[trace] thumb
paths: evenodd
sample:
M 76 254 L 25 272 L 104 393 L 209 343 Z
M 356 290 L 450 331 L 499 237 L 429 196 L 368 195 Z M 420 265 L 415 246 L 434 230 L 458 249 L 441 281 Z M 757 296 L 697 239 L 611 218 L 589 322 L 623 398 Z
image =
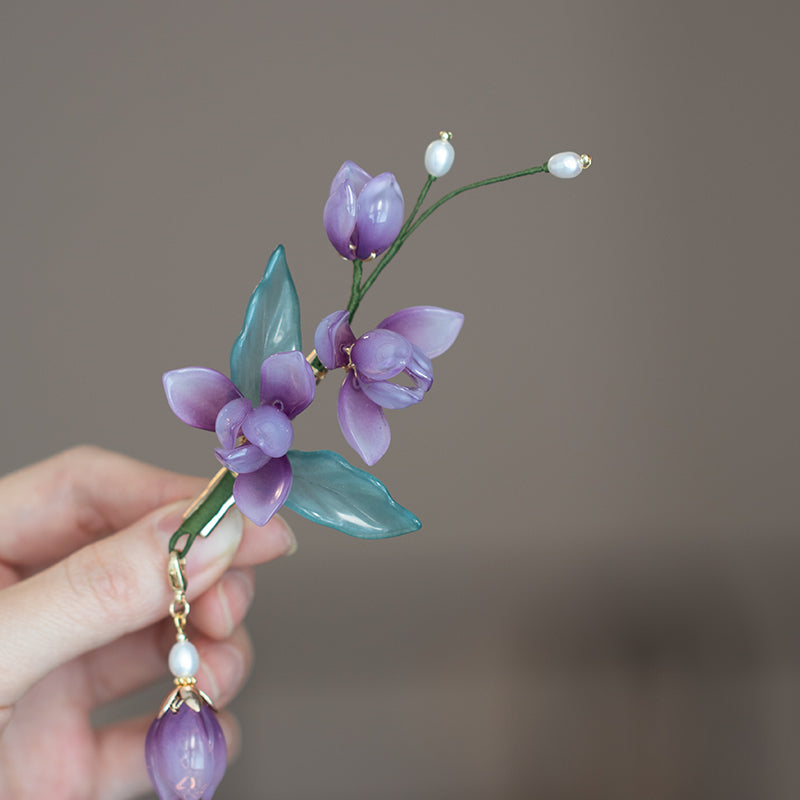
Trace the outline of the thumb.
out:
M 164 617 L 173 597 L 167 581 L 168 544 L 171 533 L 177 528 L 186 500 L 156 511 L 120 532 L 83 548 L 45 570 L 0 592 L 0 708 L 13 705 L 31 686 L 49 672 L 64 663 L 130 632 L 141 629 Z M 243 520 L 239 510 L 232 508 L 207 539 L 197 539 L 187 560 L 187 597 L 197 596 L 208 588 L 223 574 L 233 558 L 242 538 Z

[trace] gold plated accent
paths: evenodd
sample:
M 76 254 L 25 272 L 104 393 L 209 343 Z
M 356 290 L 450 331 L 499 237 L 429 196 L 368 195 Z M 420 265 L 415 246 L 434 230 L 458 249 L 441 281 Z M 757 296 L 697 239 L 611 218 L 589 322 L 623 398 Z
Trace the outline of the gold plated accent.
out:
M 189 707 L 193 712 L 199 713 L 201 709 L 202 705 L 202 700 L 196 694 L 192 693 L 185 696 L 181 696 L 183 703 Z
M 184 600 L 181 602 L 174 602 L 170 604 L 169 612 L 173 619 L 176 629 L 176 639 L 183 642 L 186 638 L 185 629 L 190 608 L 189 603 Z
M 168 571 L 169 580 L 174 596 L 173 600 L 169 607 L 169 611 L 176 628 L 176 637 L 179 642 L 186 639 L 184 630 L 186 625 L 190 607 L 185 595 L 188 584 L 185 573 L 185 564 L 176 551 L 171 551 L 169 556 Z
M 316 349 L 312 349 L 310 353 L 306 357 L 306 361 L 310 364 L 317 386 L 328 371 L 324 366 L 321 368 L 314 367 L 313 361 L 317 359 L 318 355 Z
M 351 356 L 351 352 L 354 346 L 354 343 L 342 348 L 342 351 L 347 355 L 348 361 L 344 366 L 345 371 L 348 372 L 355 368 L 352 362 Z
M 171 587 L 174 593 L 185 593 L 187 584 L 184 571 L 185 563 L 181 560 L 176 551 L 172 551 L 169 556 L 168 567 L 168 574 Z
M 182 705 L 186 705 L 195 712 L 199 712 L 204 704 L 209 706 L 212 710 L 217 711 L 215 705 L 205 693 L 192 684 L 177 686 L 166 696 L 162 703 L 157 716 L 160 720 L 167 712 L 176 713 Z
M 205 703 L 215 711 L 217 711 L 216 707 L 212 701 L 205 692 L 199 689 L 195 689 L 197 693 Z
M 186 642 L 185 628 L 190 610 L 190 605 L 186 597 L 188 582 L 185 570 L 185 560 L 181 558 L 177 551 L 173 550 L 169 553 L 167 569 L 169 582 L 174 597 L 168 609 L 176 629 L 176 638 L 178 642 Z M 207 695 L 197 688 L 196 679 L 193 675 L 176 675 L 174 679 L 175 688 L 165 697 L 158 714 L 159 720 L 168 712 L 175 713 L 185 704 L 195 713 L 199 713 L 205 704 L 216 710 Z
M 171 709 L 174 701 L 177 696 L 178 689 L 176 688 L 171 691 L 164 700 L 157 715 L 158 720 L 159 719 L 164 716 L 167 711 Z M 177 707 L 173 710 L 177 711 Z
M 439 131 L 439 138 L 443 141 L 451 141 L 453 137 L 453 133 L 449 131 Z
M 227 471 L 226 467 L 222 467 L 211 479 L 203 491 L 193 502 L 181 517 L 186 520 L 205 500 L 219 483 L 222 479 Z M 201 533 L 200 535 L 209 535 Z
M 580 157 L 580 164 L 582 169 L 586 169 L 591 166 L 592 162 L 591 156 L 587 154 L 582 154 Z

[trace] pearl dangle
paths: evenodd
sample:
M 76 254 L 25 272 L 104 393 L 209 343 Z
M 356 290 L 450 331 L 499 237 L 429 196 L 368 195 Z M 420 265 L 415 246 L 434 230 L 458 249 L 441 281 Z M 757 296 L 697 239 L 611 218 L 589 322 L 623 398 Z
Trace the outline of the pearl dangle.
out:
M 196 687 L 196 676 L 200 663 L 197 648 L 186 638 L 185 629 L 190 608 L 186 595 L 187 584 L 183 562 L 176 551 L 172 551 L 169 556 L 168 575 L 174 598 L 169 610 L 176 628 L 176 641 L 170 651 L 168 659 L 169 667 L 175 679 L 175 687 L 163 702 L 160 712 L 148 731 L 145 746 L 145 754 L 148 773 L 160 800 L 210 800 L 224 775 L 227 759 L 226 742 L 212 702 L 205 693 Z

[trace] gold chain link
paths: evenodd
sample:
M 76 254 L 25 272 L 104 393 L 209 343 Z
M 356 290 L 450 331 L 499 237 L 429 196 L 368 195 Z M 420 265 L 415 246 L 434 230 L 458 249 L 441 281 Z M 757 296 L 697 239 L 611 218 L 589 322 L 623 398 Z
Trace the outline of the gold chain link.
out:
M 186 598 L 187 581 L 185 574 L 185 563 L 179 556 L 177 552 L 173 550 L 169 554 L 168 569 L 169 581 L 174 594 L 173 601 L 170 605 L 169 612 L 175 624 L 178 641 L 186 639 L 184 631 L 190 609 L 190 605 Z

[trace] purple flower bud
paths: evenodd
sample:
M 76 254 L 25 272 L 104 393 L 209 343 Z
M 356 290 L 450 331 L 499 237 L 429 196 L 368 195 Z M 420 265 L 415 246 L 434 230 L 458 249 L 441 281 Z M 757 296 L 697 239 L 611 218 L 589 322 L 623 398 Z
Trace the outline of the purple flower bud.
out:
M 168 710 L 152 723 L 146 738 L 145 751 L 148 774 L 160 800 L 210 800 L 224 775 L 227 758 L 227 750 L 225 740 L 214 710 L 205 703 L 201 704 L 199 713 L 193 710 L 184 702 L 175 712 Z
M 381 254 L 394 242 L 403 224 L 404 208 L 404 201 L 402 193 L 394 175 L 387 172 L 378 176 L 368 183 L 358 196 L 357 203 L 356 232 L 357 236 L 356 247 L 356 258 L 367 259 L 373 254 Z
M 362 169 L 351 161 L 344 163 L 332 181 L 330 195 L 324 209 L 323 220 L 328 237 L 339 254 L 348 259 L 366 259 L 383 252 L 394 242 L 403 224 L 404 208 L 403 195 L 393 174 L 387 172 L 372 178 Z

